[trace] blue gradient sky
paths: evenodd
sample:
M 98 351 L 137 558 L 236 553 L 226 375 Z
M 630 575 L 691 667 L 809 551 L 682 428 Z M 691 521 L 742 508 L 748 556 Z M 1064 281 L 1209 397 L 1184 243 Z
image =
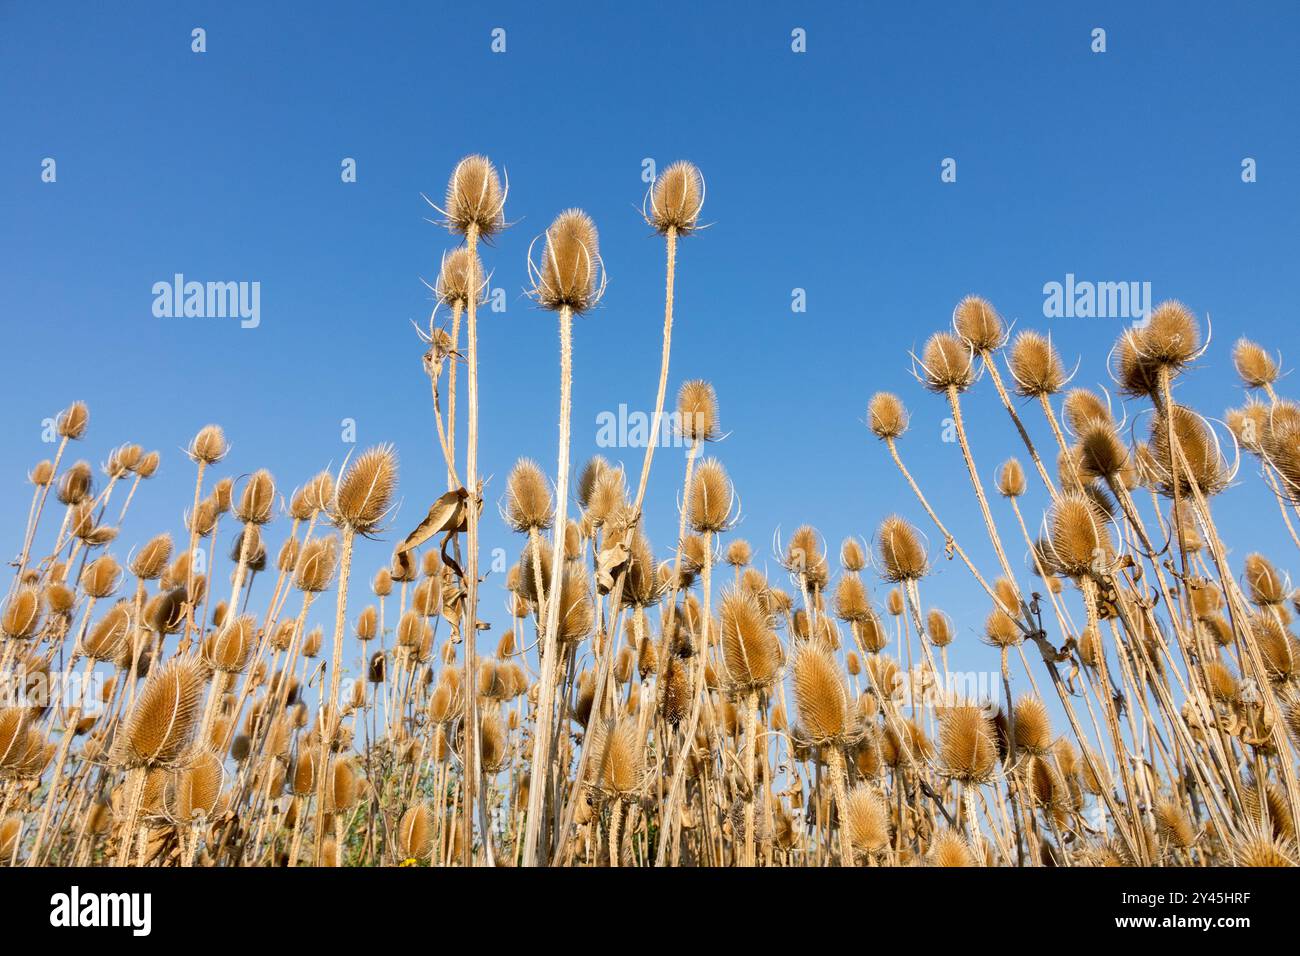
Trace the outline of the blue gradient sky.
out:
M 1085 385 L 1102 382 L 1118 319 L 1044 319 L 1042 285 L 1065 278 L 1150 281 L 1157 299 L 1175 295 L 1213 318 L 1214 343 L 1180 395 L 1212 416 L 1243 399 L 1227 360 L 1232 341 L 1243 332 L 1293 355 L 1300 166 L 1298 10 L 1293 3 L 908 4 L 657 4 L 416 4 L 0 4 L 0 276 L 3 292 L 0 539 L 16 554 L 30 494 L 25 470 L 53 449 L 41 444 L 41 421 L 78 397 L 91 404 L 91 432 L 74 453 L 97 463 L 127 439 L 163 451 L 161 474 L 140 491 L 115 554 L 165 528 L 179 534 L 194 472 L 180 451 L 201 424 L 220 422 L 234 443 L 225 474 L 269 467 L 285 492 L 348 453 L 339 421 L 356 419 L 358 447 L 389 440 L 400 449 L 402 507 L 385 542 L 367 546 L 355 568 L 361 586 L 443 487 L 414 321 L 427 321 L 437 260 L 453 239 L 423 219 L 459 156 L 481 150 L 509 173 L 511 228 L 483 256 L 509 308 L 482 321 L 482 468 L 489 476 L 489 519 L 515 457 L 528 454 L 554 470 L 557 401 L 556 322 L 524 298 L 526 247 L 559 210 L 578 204 L 597 220 L 610 281 L 604 304 L 575 328 L 574 460 L 594 453 L 599 412 L 652 404 L 662 317 L 662 244 L 639 219 L 642 158 L 695 160 L 708 178 L 707 231 L 681 244 L 671 388 L 694 376 L 715 382 L 728 439 L 716 446 L 744 501 L 740 533 L 769 558 L 773 531 L 812 522 L 835 548 L 846 533 L 867 534 L 892 510 L 929 525 L 861 419 L 876 389 L 898 390 L 914 413 L 902 450 L 956 532 L 992 571 L 956 445 L 941 442 L 945 406 L 910 380 L 907 357 L 969 291 L 985 295 L 1021 326 L 1049 330 Z M 155 319 L 150 286 L 180 271 L 192 279 L 261 282 L 261 327 L 244 331 L 231 319 Z M 1289 568 L 1295 555 L 1251 463 L 1218 505 L 1238 558 L 1255 547 Z M 922 593 L 959 619 L 953 667 L 989 665 L 993 654 L 975 641 L 987 604 L 958 565 L 942 562 Z M 967 399 L 977 462 L 987 476 L 1018 443 L 986 380 Z M 670 548 L 683 454 L 661 453 L 651 482 L 649 528 L 659 552 Z M 500 629 L 506 622 L 499 575 L 488 584 L 484 617 Z M 519 543 L 493 518 L 483 542 L 515 554 Z M 358 183 L 340 183 L 342 158 L 357 159 Z M 1094 26 L 1108 30 L 1108 53 L 1089 51 Z M 190 30 L 205 27 L 209 52 L 191 53 Z M 507 29 L 507 53 L 489 52 L 492 28 Z M 42 158 L 57 159 L 58 183 L 40 182 Z M 792 28 L 807 29 L 807 54 L 790 52 Z M 958 160 L 958 182 L 940 183 L 943 158 Z M 807 289 L 807 313 L 790 312 L 792 288 Z M 1242 158 L 1257 159 L 1258 183 L 1241 182 Z M 640 450 L 606 450 L 638 469 Z M 1051 440 L 1030 408 L 1034 436 Z

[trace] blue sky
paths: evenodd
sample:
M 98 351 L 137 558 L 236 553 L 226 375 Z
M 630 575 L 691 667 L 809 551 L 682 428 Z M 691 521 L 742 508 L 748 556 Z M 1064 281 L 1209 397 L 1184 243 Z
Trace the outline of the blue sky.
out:
M 930 530 L 892 465 L 861 423 L 871 393 L 896 389 L 914 413 L 902 450 L 957 534 L 992 571 L 956 446 L 941 441 L 945 406 L 909 379 L 907 358 L 970 291 L 985 295 L 1018 326 L 1048 330 L 1085 385 L 1106 381 L 1104 359 L 1122 320 L 1043 318 L 1043 284 L 1057 280 L 1150 281 L 1156 299 L 1177 296 L 1213 319 L 1214 343 L 1180 395 L 1211 416 L 1243 399 L 1227 360 L 1232 341 L 1243 332 L 1291 355 L 1300 204 L 1298 11 L 1294 4 L 788 4 L 700 5 L 667 1 L 654 4 L 505 4 L 0 4 L 0 279 L 3 295 L 0 536 L 16 553 L 28 505 L 27 467 L 53 450 L 40 442 L 42 420 L 79 397 L 91 404 L 91 433 L 73 452 L 98 464 L 114 444 L 130 440 L 163 451 L 161 474 L 139 492 L 121 539 L 126 546 L 166 528 L 178 533 L 194 475 L 180 450 L 203 423 L 221 423 L 234 445 L 225 474 L 269 467 L 285 492 L 348 453 L 340 421 L 356 419 L 358 447 L 391 440 L 400 451 L 402 507 L 385 542 L 367 546 L 355 568 L 363 584 L 442 488 L 427 386 L 411 321 L 427 322 L 436 263 L 453 238 L 424 219 L 460 156 L 484 151 L 510 175 L 509 229 L 483 256 L 509 307 L 481 322 L 482 454 L 491 517 L 512 461 L 527 454 L 554 470 L 558 381 L 556 321 L 524 298 L 526 247 L 564 207 L 581 206 L 597 220 L 610 281 L 605 302 L 575 328 L 574 461 L 599 450 L 639 468 L 640 450 L 596 449 L 598 414 L 652 405 L 662 316 L 663 245 L 639 219 L 642 160 L 693 159 L 708 178 L 708 230 L 681 243 L 671 387 L 700 376 L 716 384 L 728 439 L 711 449 L 727 464 L 745 506 L 740 533 L 769 558 L 773 531 L 812 522 L 834 547 L 896 510 Z M 260 282 L 261 324 L 249 330 L 228 319 L 155 318 L 150 288 L 179 272 L 192 279 Z M 1250 465 L 1217 505 L 1238 558 L 1251 547 L 1294 564 L 1275 509 Z M 987 604 L 958 565 L 943 563 L 922 593 L 959 619 L 954 667 L 992 660 L 975 638 Z M 986 476 L 1018 445 L 986 379 L 966 402 L 977 461 Z M 670 549 L 683 455 L 661 452 L 650 486 L 649 529 L 659 552 Z M 498 577 L 487 585 L 485 619 L 506 624 Z M 516 553 L 520 543 L 490 519 L 483 544 Z M 343 158 L 357 160 L 357 183 L 340 182 Z M 192 28 L 207 30 L 207 53 L 191 52 Z M 1106 29 L 1106 53 L 1090 51 L 1092 28 Z M 943 159 L 957 160 L 957 182 L 940 182 Z M 491 52 L 491 30 L 506 29 L 506 53 Z M 57 160 L 57 182 L 40 181 L 45 157 Z M 790 311 L 794 288 L 806 289 L 807 312 Z M 1255 159 L 1258 182 L 1242 183 L 1241 162 Z M 807 52 L 791 52 L 793 29 L 806 30 Z M 1034 436 L 1051 440 L 1030 408 Z

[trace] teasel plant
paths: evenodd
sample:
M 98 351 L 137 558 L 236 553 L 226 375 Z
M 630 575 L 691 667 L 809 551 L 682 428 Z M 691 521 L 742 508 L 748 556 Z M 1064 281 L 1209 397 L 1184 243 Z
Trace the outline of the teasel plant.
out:
M 540 265 L 534 264 L 530 250 L 527 268 L 533 281 L 531 294 L 542 308 L 557 313 L 560 336 L 560 403 L 555 525 L 549 594 L 540 645 L 541 673 L 534 731 L 533 768 L 546 768 L 550 759 L 555 687 L 559 649 L 560 597 L 565 560 L 564 552 L 568 513 L 572 402 L 572 327 L 574 314 L 581 315 L 598 304 L 607 284 L 596 228 L 590 217 L 578 209 L 569 209 L 559 215 L 545 233 Z M 524 866 L 537 866 L 545 787 L 540 782 L 530 789 L 523 857 Z
M 487 284 L 476 246 L 503 225 L 487 163 L 457 170 L 445 216 L 465 242 L 441 259 L 424 365 L 432 383 L 441 494 L 418 528 L 366 573 L 372 594 L 357 608 L 349 581 L 396 514 L 396 452 L 383 445 L 309 478 L 284 497 L 265 468 L 231 475 L 224 430 L 205 425 L 185 447 L 196 469 L 174 510 L 182 525 L 139 530 L 122 520 L 134 496 L 152 498 L 159 458 L 133 441 L 93 450 L 85 407 L 58 415 L 59 453 L 31 468 L 28 508 L 0 618 L 1 668 L 39 682 L 79 674 L 82 697 L 0 701 L 0 861 L 7 865 L 269 866 L 273 865 L 898 866 L 1295 865 L 1294 761 L 1300 741 L 1300 602 L 1284 555 L 1271 554 L 1253 528 L 1230 536 L 1222 500 L 1239 493 L 1274 496 L 1281 540 L 1295 543 L 1300 495 L 1300 407 L 1286 395 L 1283 360 L 1249 338 L 1231 346 L 1231 367 L 1247 396 L 1219 422 L 1190 406 L 1185 380 L 1214 358 L 1191 309 L 1164 302 L 1107 357 L 1115 387 L 1078 386 L 1049 336 L 1005 327 L 991 302 L 969 295 L 912 362 L 916 375 L 952 412 L 968 481 L 938 485 L 909 451 L 909 414 L 899 394 L 870 395 L 865 422 L 891 464 L 873 489 L 875 518 L 830 540 L 809 523 L 775 535 L 767 562 L 737 533 L 744 476 L 711 447 L 722 435 L 715 388 L 701 377 L 680 384 L 674 409 L 685 461 L 666 502 L 646 492 L 651 456 L 663 435 L 678 239 L 697 230 L 703 185 L 688 166 L 663 171 L 647 199 L 645 216 L 667 245 L 664 345 L 653 430 L 638 475 L 598 456 L 572 467 L 572 321 L 597 305 L 605 284 L 595 232 L 577 212 L 563 215 L 534 245 L 529 288 L 561 326 L 561 421 L 555 473 L 517 455 L 497 499 L 501 525 L 520 536 L 519 561 L 502 575 L 506 629 L 493 628 L 494 652 L 476 647 L 487 584 L 471 564 L 483 526 L 477 430 L 457 436 L 482 370 L 469 314 Z M 994 446 L 998 428 L 1024 452 L 984 474 L 973 449 Z M 988 601 L 975 609 L 948 602 L 947 563 Z M 957 694 L 959 668 L 989 659 L 990 688 Z M 650 542 L 646 516 L 666 512 L 674 539 Z M 978 389 L 991 385 L 1004 409 L 977 414 Z M 973 500 L 982 520 L 960 525 L 949 516 Z M 221 541 L 220 562 L 195 563 Z

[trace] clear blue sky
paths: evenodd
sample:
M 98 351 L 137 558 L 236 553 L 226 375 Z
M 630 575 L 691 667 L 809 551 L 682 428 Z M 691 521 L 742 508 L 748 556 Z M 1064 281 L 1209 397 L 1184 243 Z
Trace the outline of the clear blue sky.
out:
M 1156 298 L 1179 297 L 1214 320 L 1214 344 L 1181 394 L 1212 416 L 1243 398 L 1227 363 L 1231 341 L 1246 331 L 1293 359 L 1300 182 L 1298 10 L 1294 3 L 652 4 L 0 4 L 0 277 L 3 293 L 0 537 L 15 554 L 28 505 L 27 467 L 53 451 L 40 443 L 41 420 L 80 397 L 93 411 L 89 439 L 73 451 L 97 464 L 122 440 L 163 451 L 161 474 L 142 489 L 115 553 L 166 527 L 178 533 L 193 474 L 180 450 L 203 423 L 220 422 L 234 444 L 226 474 L 268 466 L 286 491 L 347 454 L 339 422 L 356 419 L 358 447 L 391 440 L 400 451 L 402 507 L 385 542 L 367 547 L 356 567 L 364 583 L 442 487 L 427 388 L 411 320 L 427 321 L 437 260 L 453 239 L 424 219 L 458 157 L 484 151 L 509 173 L 511 229 L 483 254 L 509 309 L 482 321 L 482 456 L 491 515 L 513 459 L 528 454 L 554 470 L 558 376 L 555 320 L 524 298 L 526 246 L 562 208 L 581 205 L 599 224 L 610 283 L 603 306 L 575 329 L 574 460 L 593 453 L 599 412 L 652 404 L 662 313 L 662 244 L 639 220 L 642 160 L 693 159 L 708 177 L 707 231 L 681 244 L 671 388 L 694 376 L 715 382 L 728 438 L 716 447 L 744 500 L 743 534 L 768 556 L 774 529 L 814 523 L 833 546 L 897 510 L 930 529 L 862 419 L 867 398 L 880 387 L 900 391 L 915 416 L 902 448 L 956 531 L 991 570 L 956 447 L 940 441 L 944 406 L 909 379 L 907 357 L 967 293 L 982 293 L 1022 327 L 1046 328 L 1087 384 L 1105 381 L 1104 357 L 1123 324 L 1115 319 L 1044 319 L 1042 285 L 1073 273 L 1081 279 L 1150 281 Z M 261 326 L 242 330 L 234 320 L 154 318 L 150 286 L 179 272 L 193 279 L 261 282 Z M 1275 510 L 1249 464 L 1218 506 L 1232 538 L 1294 565 Z M 955 667 L 991 659 L 973 640 L 987 606 L 958 565 L 944 563 L 922 592 L 959 618 Z M 1017 443 L 985 380 L 968 401 L 976 455 L 986 476 Z M 670 548 L 682 455 L 661 454 L 651 485 L 650 533 L 659 552 Z M 499 628 L 506 620 L 495 580 L 483 616 Z M 484 546 L 519 546 L 493 519 Z M 339 181 L 343 157 L 357 160 L 358 182 Z M 191 53 L 192 28 L 207 29 L 207 53 Z M 1090 52 L 1092 28 L 1107 30 L 1107 53 Z M 939 181 L 943 158 L 957 160 L 957 183 Z M 1241 182 L 1242 158 L 1257 160 L 1258 182 Z M 807 30 L 807 53 L 791 52 L 791 30 Z M 791 313 L 793 288 L 806 289 L 807 313 Z M 43 158 L 57 160 L 57 183 L 41 182 Z M 489 50 L 494 27 L 506 29 L 507 52 Z M 641 453 L 613 450 L 636 472 Z

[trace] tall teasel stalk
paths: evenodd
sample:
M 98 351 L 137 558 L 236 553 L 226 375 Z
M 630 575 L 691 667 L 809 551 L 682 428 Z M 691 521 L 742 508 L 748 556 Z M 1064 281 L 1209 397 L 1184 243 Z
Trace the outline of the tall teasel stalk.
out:
M 189 557 L 186 584 L 186 594 L 193 594 L 195 552 L 200 535 L 199 514 L 200 501 L 204 472 L 207 467 L 220 461 L 227 454 L 227 445 L 224 434 L 218 425 L 208 425 L 200 430 L 190 444 L 188 454 L 197 467 L 190 521 Z M 189 633 L 195 627 L 194 614 L 194 602 L 187 602 L 186 621 L 183 638 L 188 638 Z M 198 626 L 201 631 L 203 625 L 201 620 Z
M 450 177 L 443 212 L 449 230 L 465 236 L 467 255 L 465 283 L 467 294 L 464 302 L 467 338 L 467 393 L 466 484 L 470 498 L 467 519 L 467 543 L 468 551 L 462 631 L 465 648 L 466 711 L 464 865 L 472 863 L 472 829 L 475 789 L 481 785 L 478 767 L 479 731 L 475 686 L 477 666 L 479 536 L 481 511 L 481 491 L 478 473 L 478 365 L 477 310 L 480 282 L 477 248 L 480 239 L 489 239 L 506 226 L 503 213 L 509 185 L 502 186 L 498 173 L 486 156 L 472 155 L 460 160 Z M 491 863 L 491 850 L 486 807 L 480 806 L 480 821 L 485 851 Z
M 325 798 L 324 790 L 329 768 L 329 754 L 339 729 L 339 694 L 343 665 L 343 648 L 353 547 L 357 535 L 370 536 L 377 532 L 388 513 L 397 484 L 397 457 L 391 446 L 381 445 L 369 449 L 358 457 L 342 475 L 338 482 L 330 514 L 331 519 L 342 533 L 330 674 L 330 691 L 328 701 L 318 710 L 319 750 L 315 859 L 319 865 L 324 834 Z
M 630 545 L 635 526 L 639 523 L 650 472 L 660 433 L 671 351 L 676 267 L 676 246 L 678 238 L 692 234 L 700 228 L 699 220 L 705 196 L 704 180 L 697 167 L 687 161 L 678 161 L 664 169 L 648 192 L 649 210 L 642 209 L 645 219 L 666 241 L 665 308 L 661 362 L 654 412 L 635 499 L 632 505 L 632 521 L 625 533 L 623 547 Z M 556 856 L 562 859 L 578 797 L 576 789 L 569 799 L 562 819 Z M 615 656 L 611 653 L 602 661 L 596 681 L 596 701 L 602 701 Z M 617 610 L 621 604 L 621 597 L 626 578 L 626 565 L 616 571 L 609 606 Z M 579 774 L 583 772 L 590 757 L 590 749 L 585 743 L 579 759 Z
M 540 267 L 529 258 L 528 268 L 533 280 L 532 295 L 543 308 L 558 313 L 560 337 L 560 410 L 555 513 L 550 580 L 540 647 L 541 671 L 534 729 L 532 762 L 534 785 L 530 788 L 524 841 L 523 866 L 533 866 L 538 864 L 538 846 L 544 810 L 544 775 L 550 764 L 554 700 L 559 649 L 560 594 L 565 561 L 564 552 L 568 515 L 572 371 L 572 323 L 574 314 L 581 314 L 597 304 L 604 292 L 605 278 L 596 227 L 586 214 L 574 208 L 561 213 L 547 230 Z

